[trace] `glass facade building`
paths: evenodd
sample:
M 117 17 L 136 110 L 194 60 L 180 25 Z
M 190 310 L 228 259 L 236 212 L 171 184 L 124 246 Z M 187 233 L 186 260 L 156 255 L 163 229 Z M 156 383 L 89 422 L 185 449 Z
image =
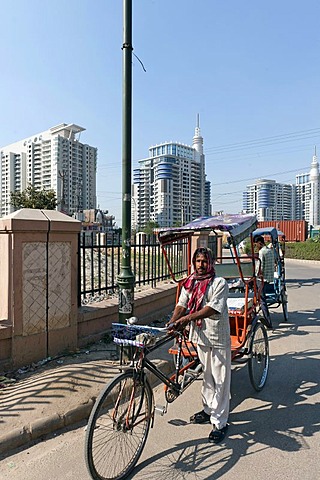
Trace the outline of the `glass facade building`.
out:
M 248 185 L 246 192 L 243 193 L 243 211 L 256 214 L 259 221 L 288 220 L 306 220 L 311 226 L 318 226 L 320 223 L 320 188 L 319 165 L 315 154 L 312 160 L 310 172 L 296 175 L 296 184 L 280 184 L 273 180 L 259 179 L 252 185 Z
M 294 217 L 294 199 L 295 197 L 294 186 L 289 184 L 278 184 L 275 180 L 259 179 L 253 184 L 247 186 L 247 190 L 243 194 L 243 212 L 256 214 L 259 221 L 288 220 L 292 220 Z
M 149 157 L 139 161 L 139 167 L 133 171 L 133 188 L 132 221 L 134 229 L 143 229 L 149 222 L 153 222 L 162 227 L 167 227 L 181 225 L 189 222 L 194 219 L 211 211 L 210 198 L 210 182 L 206 181 L 205 168 L 205 157 L 203 153 L 203 139 L 200 133 L 200 129 L 197 124 L 192 146 L 174 142 L 166 142 L 149 148 Z

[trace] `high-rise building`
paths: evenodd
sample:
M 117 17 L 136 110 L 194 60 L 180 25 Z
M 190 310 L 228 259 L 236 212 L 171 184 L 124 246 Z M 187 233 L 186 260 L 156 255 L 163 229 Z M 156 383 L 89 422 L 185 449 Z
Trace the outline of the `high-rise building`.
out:
M 0 198 L 1 204 L 0 217 L 15 211 L 10 202 L 10 192 L 21 192 L 26 189 L 28 185 L 32 185 L 36 188 L 55 191 L 58 203 L 57 209 L 71 215 L 79 210 L 96 208 L 96 178 L 97 148 L 79 142 L 80 135 L 85 129 L 77 125 L 63 123 L 48 130 L 31 136 L 25 139 L 9 145 L 0 149 L 0 173 L 1 183 Z
M 205 164 L 205 157 L 203 153 L 203 138 L 200 133 L 199 120 L 198 116 L 192 146 L 171 142 L 166 142 L 149 148 L 149 157 L 139 161 L 139 168 L 135 169 L 133 175 L 133 188 L 132 219 L 134 228 L 141 229 L 149 222 L 155 222 L 161 227 L 168 227 L 187 223 L 200 216 L 207 214 L 210 209 L 210 181 L 206 185 Z
M 295 197 L 294 186 L 289 184 L 283 184 L 277 183 L 275 180 L 259 179 L 253 184 L 247 186 L 247 190 L 243 194 L 243 211 L 247 213 L 252 213 L 257 215 L 258 221 L 291 220 L 294 218 L 294 199 Z
M 211 216 L 212 214 L 211 195 L 211 182 L 207 180 L 205 182 L 205 196 L 204 215 L 207 216 Z
M 296 219 L 301 220 L 306 220 L 309 224 L 309 226 L 318 226 L 320 223 L 320 185 L 319 164 L 317 160 L 316 151 L 312 159 L 310 172 L 302 174 L 296 175 Z
M 318 164 L 316 152 L 312 159 L 310 172 L 296 175 L 296 185 L 280 184 L 273 180 L 258 179 L 253 185 L 247 185 L 247 191 L 243 193 L 243 211 L 256 214 L 259 221 L 288 220 L 306 220 L 311 226 L 318 226 L 320 223 L 320 185 L 319 162 Z

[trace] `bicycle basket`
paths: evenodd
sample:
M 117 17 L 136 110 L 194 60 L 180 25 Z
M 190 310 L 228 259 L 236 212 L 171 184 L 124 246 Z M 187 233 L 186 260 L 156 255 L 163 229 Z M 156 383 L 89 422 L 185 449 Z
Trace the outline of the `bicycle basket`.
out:
M 122 324 L 116 323 L 112 323 L 112 334 L 114 343 L 121 345 L 131 345 L 139 347 L 143 347 L 147 345 L 153 345 L 156 341 L 156 337 L 151 330 L 146 327 L 131 325 Z

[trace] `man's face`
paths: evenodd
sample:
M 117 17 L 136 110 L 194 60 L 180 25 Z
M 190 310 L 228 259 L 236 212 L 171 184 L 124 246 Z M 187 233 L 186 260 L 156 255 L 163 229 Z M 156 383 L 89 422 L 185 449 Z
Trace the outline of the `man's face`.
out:
M 206 256 L 203 254 L 199 254 L 196 256 L 195 263 L 196 273 L 199 274 L 203 274 L 207 272 L 208 264 L 208 262 Z
M 258 251 L 264 246 L 263 243 L 258 241 L 259 242 L 255 242 L 254 245 L 256 251 Z

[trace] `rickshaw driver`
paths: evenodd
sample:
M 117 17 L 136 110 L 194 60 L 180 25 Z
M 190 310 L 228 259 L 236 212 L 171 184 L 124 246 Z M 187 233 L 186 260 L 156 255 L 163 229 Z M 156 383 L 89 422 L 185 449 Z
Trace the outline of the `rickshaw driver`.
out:
M 196 343 L 199 359 L 203 368 L 202 398 L 203 410 L 193 415 L 189 420 L 193 423 L 201 424 L 212 423 L 212 428 L 209 437 L 209 442 L 218 443 L 224 439 L 228 428 L 227 422 L 229 414 L 231 370 L 231 345 L 228 310 L 227 305 L 228 285 L 225 279 L 215 275 L 214 261 L 210 250 L 206 248 L 197 248 L 194 253 L 192 260 L 194 272 L 184 281 L 178 302 L 175 308 L 171 319 L 168 323 L 171 327 L 171 333 L 175 330 L 183 330 L 190 322 L 190 340 Z
M 264 282 L 263 285 L 263 289 L 261 293 L 260 300 L 261 309 L 268 329 L 272 329 L 273 328 L 271 319 L 267 303 L 266 294 L 270 288 L 269 285 L 274 283 L 274 254 L 272 249 L 266 247 L 263 235 L 259 235 L 254 238 L 254 243 L 258 250 L 259 257 L 261 262 L 261 270 Z

